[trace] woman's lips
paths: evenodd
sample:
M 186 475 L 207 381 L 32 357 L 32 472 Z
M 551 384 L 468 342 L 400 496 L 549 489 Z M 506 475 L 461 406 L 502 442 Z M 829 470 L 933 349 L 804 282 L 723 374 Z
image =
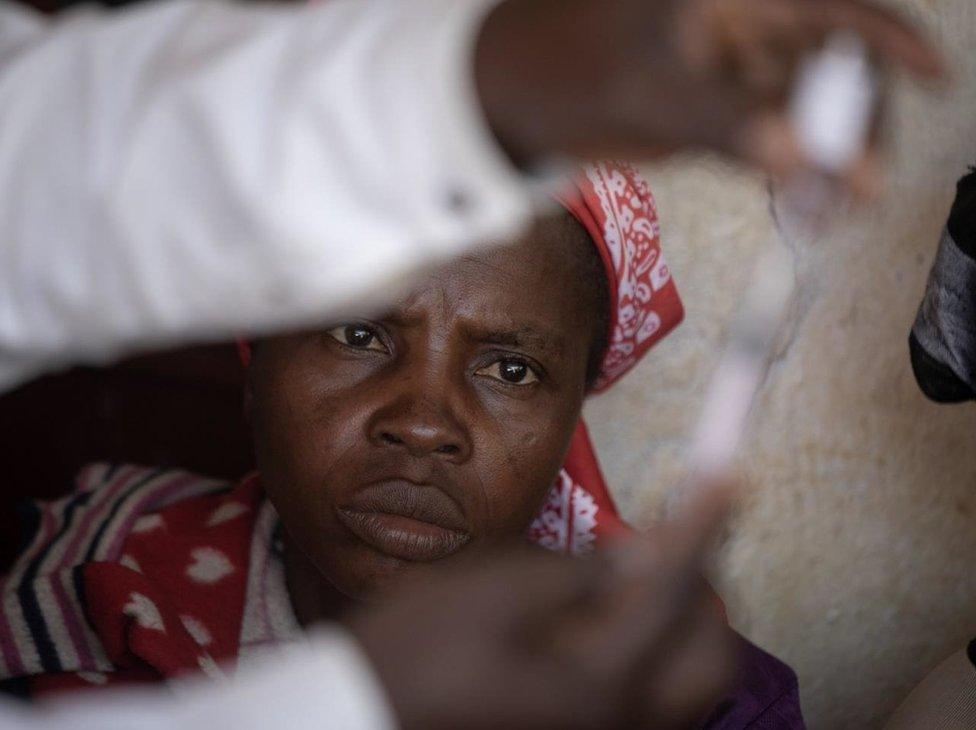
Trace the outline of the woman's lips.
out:
M 355 535 L 370 546 L 391 557 L 412 561 L 433 561 L 459 551 L 470 539 L 464 517 L 455 502 L 437 487 L 415 484 L 405 480 L 390 480 L 373 484 L 355 494 L 350 503 L 340 507 L 337 512 L 340 521 Z
M 403 516 L 374 512 L 358 512 L 342 508 L 338 513 L 340 520 L 362 541 L 389 556 L 410 561 L 433 561 L 459 551 L 469 540 L 469 535 Z

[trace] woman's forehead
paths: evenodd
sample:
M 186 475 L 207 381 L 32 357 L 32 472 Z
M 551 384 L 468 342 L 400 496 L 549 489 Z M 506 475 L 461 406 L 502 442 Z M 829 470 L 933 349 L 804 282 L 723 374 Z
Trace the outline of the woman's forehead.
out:
M 390 317 L 405 320 L 429 316 L 433 309 L 456 313 L 477 324 L 485 331 L 513 329 L 513 321 L 522 338 L 531 338 L 536 332 L 583 324 L 578 317 L 588 314 L 587 289 L 580 280 L 580 268 L 577 264 L 578 257 L 551 236 L 529 235 L 513 245 L 490 249 L 452 261 L 432 272 L 410 293 L 393 306 Z
M 383 319 L 406 326 L 436 319 L 453 321 L 460 334 L 475 340 L 505 345 L 564 350 L 569 334 L 580 329 L 588 338 L 592 306 L 581 283 L 576 258 L 550 237 L 529 235 L 513 245 L 486 250 L 448 263 L 424 278 L 412 292 L 393 305 Z

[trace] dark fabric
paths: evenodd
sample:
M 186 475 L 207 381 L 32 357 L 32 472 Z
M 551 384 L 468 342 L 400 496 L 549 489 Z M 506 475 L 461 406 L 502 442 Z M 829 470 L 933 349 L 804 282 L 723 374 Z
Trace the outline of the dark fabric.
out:
M 970 173 L 960 179 L 957 185 L 957 193 L 947 225 L 948 231 L 959 248 L 971 257 L 976 258 L 976 168 L 971 168 Z
M 976 666 L 976 638 L 968 644 L 967 649 L 967 658 L 969 659 L 970 663 Z
M 790 667 L 740 636 L 740 671 L 735 687 L 729 695 L 699 727 L 703 730 L 801 730 L 805 728 L 800 705 L 797 677 Z
M 131 359 L 107 368 L 80 368 L 43 377 L 0 396 L 0 472 L 5 476 L 0 496 L 0 574 L 24 548 L 22 527 L 35 528 L 28 514 L 17 514 L 18 504 L 39 499 L 55 499 L 69 492 L 74 477 L 84 465 L 99 461 L 147 463 L 214 475 L 230 480 L 253 469 L 253 449 L 250 431 L 243 417 L 242 394 L 244 379 L 234 344 L 173 350 Z
M 0 694 L 8 698 L 15 698 L 27 702 L 30 698 L 29 682 L 26 678 L 21 677 L 17 678 L 0 681 Z
M 909 338 L 909 349 L 913 372 L 920 388 L 927 397 L 939 403 L 952 403 L 976 399 L 976 169 L 958 181 L 956 195 L 928 280 L 925 293 Z
M 922 346 L 912 332 L 909 338 L 910 355 L 913 372 L 920 388 L 927 397 L 938 403 L 958 403 L 976 398 L 976 393 L 947 366 L 930 355 Z

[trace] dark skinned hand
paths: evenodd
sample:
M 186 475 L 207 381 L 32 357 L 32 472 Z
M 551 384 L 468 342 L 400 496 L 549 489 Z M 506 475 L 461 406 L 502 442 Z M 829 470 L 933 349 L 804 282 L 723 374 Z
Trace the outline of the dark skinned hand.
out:
M 477 86 L 488 120 L 499 141 L 517 163 L 526 165 L 560 155 L 588 158 L 647 159 L 686 148 L 707 148 L 727 153 L 779 176 L 788 176 L 804 164 L 785 110 L 798 62 L 820 46 L 834 30 L 851 30 L 862 37 L 882 68 L 900 68 L 921 79 L 938 80 L 945 75 L 940 56 L 905 19 L 866 0 L 506 0 L 489 15 L 479 38 L 475 67 Z M 846 176 L 854 192 L 870 192 L 870 176 L 876 169 L 876 150 L 870 150 Z
M 529 728 L 600 729 L 628 727 L 679 728 L 694 724 L 716 704 L 731 678 L 734 664 L 732 637 L 701 575 L 712 543 L 725 518 L 730 503 L 728 490 L 707 490 L 678 519 L 639 537 L 627 538 L 597 557 L 566 558 L 531 549 L 485 550 L 402 588 L 387 600 L 352 617 L 349 624 L 371 660 L 403 728 L 433 730 L 453 728 Z

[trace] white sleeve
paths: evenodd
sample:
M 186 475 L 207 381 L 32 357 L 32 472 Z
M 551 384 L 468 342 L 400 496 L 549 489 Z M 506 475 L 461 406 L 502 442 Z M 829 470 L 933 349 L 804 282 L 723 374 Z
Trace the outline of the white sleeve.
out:
M 293 730 L 392 730 L 396 725 L 383 693 L 362 653 L 349 635 L 338 629 L 314 631 L 308 644 L 293 645 L 272 660 L 241 671 L 224 685 L 194 680 L 175 695 L 161 690 L 138 689 L 96 692 L 67 697 L 33 709 L 0 704 L 0 729 L 28 730 L 216 730 L 227 727 L 236 730 L 267 730 L 272 727 Z
M 303 6 L 175 0 L 110 12 L 88 8 L 50 23 L 0 0 L 0 347 L 0 389 L 44 367 L 105 360 L 141 346 L 220 337 L 320 321 L 354 303 L 382 300 L 421 268 L 480 243 L 513 237 L 532 214 L 529 190 L 488 131 L 473 86 L 473 46 L 482 17 L 497 0 L 328 0 Z

